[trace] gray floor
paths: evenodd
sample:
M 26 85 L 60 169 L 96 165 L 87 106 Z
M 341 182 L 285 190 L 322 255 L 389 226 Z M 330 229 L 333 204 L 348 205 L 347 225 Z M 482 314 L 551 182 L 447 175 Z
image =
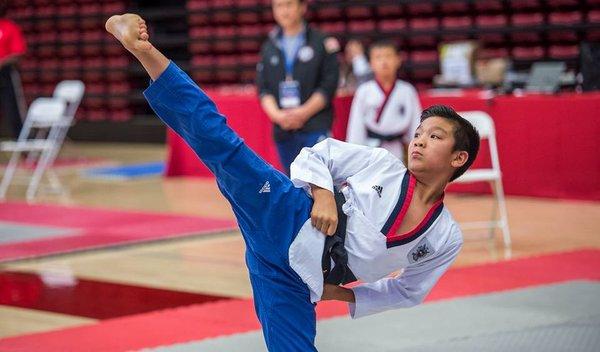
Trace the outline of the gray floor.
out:
M 19 223 L 15 223 L 3 221 L 0 221 L 0 244 L 6 244 L 16 242 L 21 242 L 31 240 L 43 239 L 60 236 L 68 236 L 77 233 L 77 230 L 67 228 L 53 227 L 47 226 L 25 225 Z
M 444 351 L 462 352 L 499 351 L 567 351 L 600 352 L 600 282 L 577 281 L 567 283 L 517 290 L 426 304 L 410 309 L 392 311 L 356 320 L 346 317 L 330 319 L 319 322 L 318 327 L 317 346 L 320 351 L 369 352 L 405 351 L 409 352 Z M 266 351 L 259 331 L 148 350 L 158 352 L 211 351 L 245 352 Z

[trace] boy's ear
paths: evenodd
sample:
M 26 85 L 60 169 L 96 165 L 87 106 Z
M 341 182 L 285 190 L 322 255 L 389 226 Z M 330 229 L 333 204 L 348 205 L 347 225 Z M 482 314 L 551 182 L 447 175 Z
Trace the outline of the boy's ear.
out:
M 468 153 L 465 151 L 457 151 L 453 153 L 453 157 L 451 163 L 452 167 L 456 168 L 460 168 L 462 166 L 468 161 L 469 157 Z

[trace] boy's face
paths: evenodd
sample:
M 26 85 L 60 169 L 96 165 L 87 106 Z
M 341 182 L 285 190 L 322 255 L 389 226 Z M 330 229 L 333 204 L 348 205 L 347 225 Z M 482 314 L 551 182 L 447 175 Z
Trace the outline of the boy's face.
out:
M 273 14 L 274 18 L 278 25 L 284 28 L 294 25 L 303 20 L 304 15 L 306 11 L 306 4 L 298 0 L 273 0 L 272 3 Z
M 395 77 L 399 68 L 400 68 L 401 62 L 400 57 L 394 48 L 388 47 L 375 47 L 370 50 L 369 58 L 370 60 L 370 64 L 376 78 L 384 78 Z
M 447 174 L 448 178 L 454 173 L 455 169 L 461 166 L 466 162 L 468 155 L 466 151 L 453 151 L 455 143 L 454 134 L 454 124 L 449 120 L 435 116 L 425 119 L 417 129 L 408 149 L 408 169 L 413 173 L 430 173 Z

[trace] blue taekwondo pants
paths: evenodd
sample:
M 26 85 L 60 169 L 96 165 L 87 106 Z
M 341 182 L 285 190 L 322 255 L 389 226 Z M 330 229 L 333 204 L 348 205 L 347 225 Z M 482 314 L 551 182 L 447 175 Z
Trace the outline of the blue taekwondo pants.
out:
M 302 189 L 295 188 L 289 179 L 255 154 L 226 124 L 225 118 L 217 110 L 215 105 L 188 76 L 171 62 L 167 69 L 144 93 L 152 108 L 162 120 L 185 140 L 216 177 L 219 189 L 231 204 L 246 245 L 246 261 L 249 271 L 254 297 L 255 309 L 262 326 L 264 338 L 269 351 L 315 351 L 316 320 L 315 307 L 310 301 L 309 289 L 289 265 L 288 249 L 302 226 L 310 216 L 312 201 Z

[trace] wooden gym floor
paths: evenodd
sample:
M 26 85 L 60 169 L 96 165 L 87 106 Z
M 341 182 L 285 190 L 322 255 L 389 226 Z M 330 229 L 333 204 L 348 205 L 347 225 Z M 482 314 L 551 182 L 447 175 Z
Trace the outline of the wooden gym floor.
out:
M 0 271 L 37 273 L 52 272 L 69 273 L 77 278 L 178 291 L 244 298 L 252 296 L 244 262 L 244 244 L 237 231 L 227 233 L 98 250 L 10 263 L 0 264 Z M 80 176 L 81 167 L 63 167 L 56 172 L 69 190 L 69 195 L 41 194 L 36 201 L 43 203 L 81 206 L 119 210 L 133 210 L 204 216 L 223 219 L 233 219 L 232 212 L 212 179 L 168 178 L 155 177 L 131 181 L 105 181 L 88 179 Z M 512 257 L 517 258 L 584 248 L 600 248 L 600 203 L 595 202 L 517 197 L 507 197 L 509 220 L 513 240 Z M 101 160 L 110 164 L 123 164 L 165 160 L 165 146 L 126 144 L 95 144 L 70 142 L 65 145 L 60 158 Z M 0 305 L 0 338 L 91 323 L 94 319 Z M 506 255 L 498 233 L 495 240 L 482 239 L 477 234 L 469 235 L 455 266 L 463 266 L 503 260 Z M 491 212 L 491 198 L 487 196 L 466 196 L 449 194 L 445 202 L 458 221 L 485 219 Z M 23 201 L 26 186 L 12 186 L 7 199 Z M 3 154 L 1 162 L 8 160 Z

